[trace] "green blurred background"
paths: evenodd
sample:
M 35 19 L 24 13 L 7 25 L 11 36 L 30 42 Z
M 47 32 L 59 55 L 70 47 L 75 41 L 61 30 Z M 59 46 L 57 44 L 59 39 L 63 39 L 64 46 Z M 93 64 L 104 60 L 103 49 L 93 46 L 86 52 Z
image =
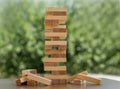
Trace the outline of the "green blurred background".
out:
M 67 58 L 68 62 L 66 63 L 69 75 L 70 74 L 74 74 L 84 70 L 87 70 L 88 72 L 100 74 L 109 74 L 120 75 L 120 0 L 47 0 L 0 0 L 0 77 L 10 77 L 15 76 L 21 73 L 21 70 L 30 68 L 34 68 L 38 70 L 39 73 L 44 73 L 43 66 L 44 50 L 44 18 L 46 10 L 46 8 L 51 7 L 66 7 L 68 10 L 67 18 L 68 18 L 66 25 L 67 25 L 67 29 L 68 35 L 67 39 L 68 43 L 67 52 Z

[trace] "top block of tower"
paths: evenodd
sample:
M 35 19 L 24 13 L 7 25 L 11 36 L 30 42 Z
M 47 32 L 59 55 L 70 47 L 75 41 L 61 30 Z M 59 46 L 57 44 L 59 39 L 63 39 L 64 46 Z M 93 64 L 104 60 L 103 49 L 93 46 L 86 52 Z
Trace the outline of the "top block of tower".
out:
M 65 8 L 48 8 L 46 13 L 48 14 L 46 15 L 50 15 L 61 16 L 66 16 L 67 12 L 67 9 Z

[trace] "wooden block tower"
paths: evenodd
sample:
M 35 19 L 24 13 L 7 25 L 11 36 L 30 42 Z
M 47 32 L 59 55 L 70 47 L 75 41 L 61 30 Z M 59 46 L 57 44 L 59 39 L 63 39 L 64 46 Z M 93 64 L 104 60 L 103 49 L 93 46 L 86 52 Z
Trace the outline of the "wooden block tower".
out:
M 50 74 L 46 74 L 44 75 L 45 77 L 50 79 L 52 80 L 52 84 L 65 84 L 66 82 L 66 66 L 62 66 L 61 63 L 62 62 L 66 62 L 66 49 L 67 43 L 66 38 L 67 36 L 66 25 L 65 25 L 67 17 L 66 18 L 67 12 L 68 11 L 64 8 L 48 8 L 46 12 L 45 20 L 44 25 L 45 23 L 45 54 L 49 56 L 48 57 L 44 59 L 44 69 L 45 71 L 49 71 L 51 72 Z

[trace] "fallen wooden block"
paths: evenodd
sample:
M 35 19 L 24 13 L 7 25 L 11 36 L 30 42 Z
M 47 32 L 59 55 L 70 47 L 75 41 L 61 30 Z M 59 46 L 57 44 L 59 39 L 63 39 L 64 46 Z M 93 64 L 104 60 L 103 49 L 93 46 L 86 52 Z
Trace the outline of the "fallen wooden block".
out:
M 28 70 L 23 70 L 22 72 L 22 76 L 20 78 L 20 82 L 21 84 L 27 82 L 26 76 L 28 73 L 37 74 L 37 70 L 35 69 L 26 69 Z
M 27 82 L 25 82 L 21 83 L 20 79 L 16 79 L 16 85 L 19 86 L 23 85 L 27 85 Z
M 28 70 L 23 70 L 22 72 L 22 76 L 26 75 L 28 73 L 37 74 L 37 70 L 35 69 L 26 69 Z
M 27 80 L 27 85 L 30 86 L 37 86 L 38 84 L 36 81 L 32 80 Z
M 52 80 L 51 82 L 51 80 L 37 75 L 30 73 L 28 73 L 26 78 L 32 80 L 37 81 L 35 82 L 41 83 L 47 85 L 51 85 Z
M 28 82 L 27 81 L 27 80 L 25 76 L 22 76 L 20 79 L 20 83 Z
M 74 75 L 66 80 L 68 81 L 66 82 L 74 81 L 72 80 L 77 79 L 77 75 L 80 74 L 88 75 L 88 72 L 86 71 L 84 71 L 79 73 L 75 75 Z
M 21 85 L 20 79 L 16 79 L 16 85 L 19 86 Z
M 78 77 L 75 75 L 73 75 L 73 76 L 67 79 L 67 81 L 68 83 L 72 81 Z
M 84 71 L 77 74 L 81 74 L 88 75 L 88 72 L 86 71 Z
M 88 76 L 87 76 L 83 74 L 78 74 L 76 77 L 79 79 L 88 81 L 93 82 L 97 84 L 101 84 L 101 80 L 99 79 Z

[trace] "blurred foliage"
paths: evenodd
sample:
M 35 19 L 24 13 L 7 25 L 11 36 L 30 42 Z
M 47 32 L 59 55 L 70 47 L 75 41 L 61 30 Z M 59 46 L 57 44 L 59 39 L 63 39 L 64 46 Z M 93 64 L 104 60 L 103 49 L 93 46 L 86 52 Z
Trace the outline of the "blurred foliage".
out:
M 56 2 L 55 5 L 49 5 L 45 2 L 41 1 L 25 0 L 4 0 L 1 5 L 2 9 L 0 9 L 0 76 L 3 77 L 9 77 L 11 76 L 20 74 L 21 70 L 29 68 L 36 68 L 39 72 L 43 73 L 43 65 L 42 61 L 44 57 L 44 17 L 46 8 L 50 6 L 55 7 L 66 7 L 68 10 L 68 19 L 66 25 L 67 23 L 68 36 L 67 41 L 68 39 L 67 58 L 68 60 L 67 65 L 68 69 L 68 73 L 72 74 L 77 73 L 84 70 L 88 70 L 90 72 L 99 73 L 116 74 L 120 75 L 120 34 L 119 36 L 120 30 L 120 4 L 119 0 L 99 0 L 101 1 L 95 0 L 72 0 L 68 4 L 68 0 L 61 0 Z

